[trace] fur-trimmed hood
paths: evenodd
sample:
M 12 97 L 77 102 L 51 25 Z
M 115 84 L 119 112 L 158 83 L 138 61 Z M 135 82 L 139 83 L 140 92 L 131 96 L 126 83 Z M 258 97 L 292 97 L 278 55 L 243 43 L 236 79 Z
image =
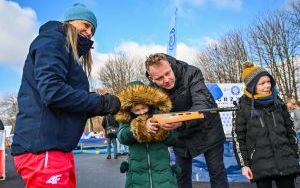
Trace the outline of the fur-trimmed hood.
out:
M 117 95 L 121 102 L 121 106 L 120 110 L 116 115 L 115 117 L 118 122 L 129 122 L 133 119 L 131 115 L 130 110 L 134 105 L 139 104 L 146 104 L 151 108 L 157 109 L 161 112 L 168 112 L 170 111 L 172 107 L 172 103 L 168 95 L 161 90 L 160 89 L 151 87 L 146 85 L 137 84 L 135 85 L 129 85 L 127 86 Z
M 168 135 L 168 131 L 162 130 L 164 129 L 159 128 L 157 134 L 153 135 L 147 132 L 145 127 L 146 121 L 149 117 L 149 114 L 145 115 L 141 115 L 136 117 L 132 117 L 130 110 L 134 105 L 139 104 L 147 104 L 150 108 L 155 109 L 163 113 L 169 112 L 172 108 L 172 103 L 168 95 L 161 90 L 160 89 L 141 84 L 137 84 L 133 85 L 128 85 L 117 95 L 121 102 L 121 107 L 119 112 L 115 116 L 116 120 L 121 123 L 129 123 L 130 121 L 130 126 L 134 136 L 138 142 L 142 143 L 147 142 L 159 142 L 165 139 Z

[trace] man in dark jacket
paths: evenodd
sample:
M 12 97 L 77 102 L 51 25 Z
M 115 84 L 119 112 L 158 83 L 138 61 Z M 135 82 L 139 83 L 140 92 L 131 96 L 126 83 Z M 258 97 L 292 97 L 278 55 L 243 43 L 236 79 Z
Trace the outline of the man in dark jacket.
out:
M 159 125 L 166 130 L 174 130 L 178 131 L 180 139 L 185 142 L 186 148 L 180 148 L 174 147 L 174 151 L 176 156 L 176 163 L 180 165 L 182 171 L 181 175 L 177 177 L 178 184 L 180 188 L 192 188 L 192 182 L 191 178 L 192 174 L 192 159 L 202 153 L 204 153 L 205 158 L 209 171 L 211 187 L 214 188 L 228 188 L 227 174 L 224 165 L 223 156 L 225 136 L 221 122 L 220 116 L 217 112 L 216 114 L 206 114 L 205 119 L 194 120 L 184 122 Z M 173 105 L 172 112 L 187 111 L 196 111 L 209 108 L 216 108 L 217 106 L 211 94 L 206 87 L 202 73 L 199 69 L 182 61 L 177 60 L 170 56 L 160 53 L 149 55 L 145 63 L 146 67 L 146 74 L 153 87 L 158 87 L 164 90 L 171 98 Z M 148 121 L 154 134 L 157 130 L 155 122 Z
M 107 159 L 111 159 L 111 144 L 113 144 L 114 159 L 117 159 L 117 140 L 117 133 L 119 125 L 118 123 L 113 116 L 109 114 L 110 115 L 105 116 L 102 121 L 102 127 L 105 129 L 107 141 L 107 155 L 108 153 Z

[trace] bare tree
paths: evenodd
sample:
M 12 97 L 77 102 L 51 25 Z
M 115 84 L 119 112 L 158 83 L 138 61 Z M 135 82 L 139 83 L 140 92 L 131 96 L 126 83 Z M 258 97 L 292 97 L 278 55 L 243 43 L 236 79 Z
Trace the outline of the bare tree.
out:
M 145 69 L 143 63 L 141 59 L 131 59 L 128 57 L 123 53 L 117 53 L 110 57 L 109 58 L 102 68 L 99 70 L 98 75 L 98 79 L 102 82 L 103 86 L 104 86 L 110 89 L 112 93 L 117 93 L 129 82 L 135 80 L 146 81 L 145 73 Z
M 206 81 L 210 83 L 219 82 L 220 78 L 220 77 L 218 73 L 220 72 L 216 71 L 217 67 L 215 63 L 212 60 L 208 51 L 209 47 L 205 49 L 207 50 L 205 51 L 200 53 L 197 58 L 197 62 L 201 69 L 204 77 Z
M 291 57 L 294 63 L 295 61 L 294 65 L 295 75 L 296 79 L 294 80 L 297 82 L 293 83 L 293 87 L 295 87 L 297 91 L 298 95 L 295 96 L 296 102 L 297 100 L 299 104 L 300 103 L 298 99 L 299 99 L 300 89 L 300 61 L 299 46 L 300 38 L 299 40 L 300 34 L 300 1 L 298 0 L 296 0 L 292 2 L 292 9 L 289 13 L 290 16 L 288 20 L 289 20 L 291 24 L 294 28 L 293 31 L 297 38 L 295 41 L 297 44 L 296 55 Z
M 300 1 L 294 0 L 296 1 L 293 1 L 291 5 L 292 5 L 292 11 L 290 12 L 292 20 L 291 18 L 291 20 L 295 26 L 296 25 L 299 29 L 300 27 Z
M 241 77 L 242 63 L 248 59 L 248 57 L 244 39 L 240 31 L 231 31 L 226 34 L 219 40 L 216 43 L 212 44 L 205 49 L 204 52 L 201 52 L 198 57 L 198 62 L 200 66 L 204 73 L 205 79 L 209 82 L 224 82 L 222 83 L 231 82 L 241 82 Z
M 11 95 L 9 96 L 4 98 L 3 101 L 0 102 L 1 110 L 1 118 L 7 127 L 8 126 L 12 126 L 12 130 L 11 131 L 13 134 L 16 121 L 16 116 L 18 112 L 18 108 L 17 97 L 16 95 Z
M 299 36 L 295 30 L 295 28 L 289 20 L 289 14 L 286 12 L 282 12 L 278 11 L 268 13 L 258 18 L 256 23 L 251 26 L 249 30 L 249 46 L 252 48 L 251 53 L 253 59 L 260 63 L 260 65 L 268 69 L 274 77 L 276 81 L 280 91 L 282 92 L 284 100 L 294 97 L 297 101 L 298 98 L 296 86 L 295 73 L 295 65 L 294 58 L 296 55 L 297 49 L 299 45 Z

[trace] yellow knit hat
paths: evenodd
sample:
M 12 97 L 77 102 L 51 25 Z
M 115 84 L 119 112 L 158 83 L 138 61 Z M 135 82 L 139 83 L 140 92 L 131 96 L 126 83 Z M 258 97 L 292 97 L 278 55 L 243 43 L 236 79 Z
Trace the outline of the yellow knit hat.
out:
M 265 73 L 269 75 L 269 74 L 265 69 L 250 62 L 244 62 L 243 66 L 242 77 L 243 80 L 246 86 L 253 80 L 254 80 L 256 76 L 260 74 L 265 72 Z

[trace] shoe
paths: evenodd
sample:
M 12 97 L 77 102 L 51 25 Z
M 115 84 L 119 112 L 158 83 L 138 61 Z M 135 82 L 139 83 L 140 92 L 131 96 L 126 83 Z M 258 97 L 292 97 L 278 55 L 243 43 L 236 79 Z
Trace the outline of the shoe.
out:
M 117 159 L 119 157 L 116 155 L 114 155 L 114 159 Z
M 108 154 L 107 159 L 111 159 L 111 155 L 109 155 Z

